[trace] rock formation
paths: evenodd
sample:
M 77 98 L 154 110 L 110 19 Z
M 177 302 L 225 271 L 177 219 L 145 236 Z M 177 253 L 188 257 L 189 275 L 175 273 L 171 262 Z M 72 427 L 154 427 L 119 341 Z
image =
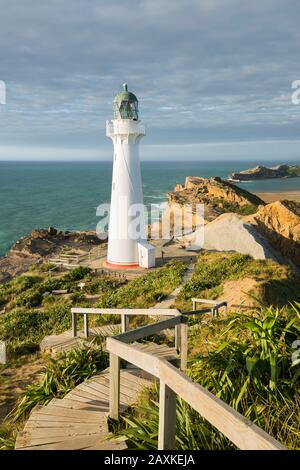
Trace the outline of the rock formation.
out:
M 282 261 L 280 255 L 272 248 L 267 240 L 256 230 L 254 226 L 244 220 L 240 215 L 232 213 L 223 214 L 213 221 L 205 225 L 204 232 L 203 245 L 198 247 L 198 250 L 202 248 L 207 250 L 224 251 L 235 251 L 239 253 L 251 255 L 255 259 L 272 259 L 276 261 Z M 194 237 L 190 236 L 189 240 L 194 249 L 197 243 L 197 230 Z
M 180 229 L 184 216 L 187 225 L 194 229 L 198 226 L 212 221 L 224 213 L 229 212 L 234 212 L 242 214 L 247 214 L 256 212 L 259 206 L 265 204 L 260 198 L 241 188 L 218 177 L 208 179 L 199 177 L 192 177 L 190 176 L 186 178 L 184 186 L 180 184 L 176 185 L 174 192 L 168 193 L 168 206 L 164 213 L 162 219 L 164 227 L 168 224 L 165 221 L 169 220 L 171 225 L 171 231 L 174 230 L 175 237 L 180 235 Z M 204 221 L 202 214 L 196 211 L 196 204 L 203 204 L 204 208 Z
M 268 168 L 263 166 L 257 166 L 254 168 L 246 170 L 239 172 L 235 172 L 230 175 L 229 179 L 233 181 L 246 181 L 262 179 L 283 178 L 296 177 L 300 177 L 300 167 L 297 165 L 280 165 Z
M 19 274 L 27 271 L 31 265 L 40 263 L 47 260 L 50 257 L 55 256 L 64 249 L 79 249 L 89 251 L 90 247 L 98 245 L 102 242 L 93 231 L 72 232 L 64 231 L 60 231 L 50 226 L 49 229 L 34 229 L 31 234 L 20 239 L 15 244 L 8 252 L 5 257 L 0 258 L 0 282 L 4 282 Z
M 247 217 L 247 221 L 255 226 L 258 231 L 278 250 L 285 256 L 293 261 L 298 266 L 300 266 L 300 204 L 292 201 L 287 201 L 283 200 L 261 207 L 254 215 Z

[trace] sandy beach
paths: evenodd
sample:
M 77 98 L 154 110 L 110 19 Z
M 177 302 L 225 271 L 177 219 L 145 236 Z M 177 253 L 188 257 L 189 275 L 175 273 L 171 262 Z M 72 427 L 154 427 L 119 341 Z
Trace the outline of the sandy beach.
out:
M 256 192 L 254 193 L 267 203 L 271 203 L 280 200 L 292 200 L 298 202 L 300 202 L 300 191 L 291 191 L 289 192 Z

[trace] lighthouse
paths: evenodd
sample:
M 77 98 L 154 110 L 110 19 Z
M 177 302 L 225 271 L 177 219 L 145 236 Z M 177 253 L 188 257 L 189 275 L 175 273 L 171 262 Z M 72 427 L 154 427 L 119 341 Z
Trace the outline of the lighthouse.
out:
M 114 267 L 120 269 L 131 269 L 140 267 L 149 268 L 155 265 L 155 248 L 147 242 L 145 216 L 143 201 L 142 181 L 139 156 L 139 142 L 145 134 L 145 128 L 139 119 L 138 112 L 138 98 L 128 90 L 127 84 L 124 84 L 122 91 L 114 97 L 114 119 L 106 122 L 106 136 L 112 139 L 113 145 L 113 168 L 109 225 L 107 259 L 105 264 L 109 267 Z

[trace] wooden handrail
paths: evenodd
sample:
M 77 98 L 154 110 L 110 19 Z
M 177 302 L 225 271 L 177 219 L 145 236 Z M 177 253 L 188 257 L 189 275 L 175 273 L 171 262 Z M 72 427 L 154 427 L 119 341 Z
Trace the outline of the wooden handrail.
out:
M 211 312 L 212 317 L 216 317 L 219 313 L 219 309 L 224 306 L 227 313 L 227 301 L 221 301 L 208 299 L 198 298 L 192 298 L 193 312 L 185 312 L 185 314 L 191 314 L 196 313 L 197 309 L 197 303 L 207 304 L 214 305 L 210 309 L 206 309 L 206 312 Z M 203 312 L 204 314 L 204 309 Z
M 122 308 L 93 308 L 73 307 L 71 310 L 72 313 L 81 314 L 107 314 L 124 315 L 122 314 L 129 315 L 140 315 L 163 316 L 169 316 L 171 317 L 176 315 L 180 315 L 180 311 L 176 309 L 171 309 L 161 308 L 163 309 L 155 308 L 134 308 L 130 309 Z
M 176 394 L 180 397 L 211 424 L 228 438 L 239 448 L 243 450 L 286 450 L 286 448 L 271 436 L 243 416 L 234 409 L 200 385 L 194 382 L 182 372 L 168 362 L 139 349 L 127 343 L 129 339 L 135 340 L 134 331 L 112 337 L 108 337 L 106 341 L 106 347 L 110 354 L 110 416 L 115 419 L 119 419 L 120 369 L 120 357 L 154 376 L 160 380 L 159 425 L 159 431 L 158 450 L 174 450 L 176 428 L 175 424 L 176 408 Z M 157 327 L 165 328 L 168 321 L 178 325 L 178 320 L 187 329 L 186 319 L 175 318 L 154 324 Z M 148 325 L 139 329 L 138 338 L 143 330 L 147 336 L 152 325 Z
M 72 329 L 73 337 L 77 337 L 77 324 L 78 326 L 77 315 L 81 313 L 84 317 L 84 335 L 87 339 L 89 335 L 89 328 L 88 315 L 101 315 L 106 314 L 117 315 L 121 315 L 121 329 L 123 333 L 128 330 L 129 322 L 129 317 L 133 315 L 138 315 L 159 316 L 174 317 L 180 315 L 180 311 L 176 309 L 161 309 L 157 308 L 139 309 L 103 308 L 91 308 L 75 307 L 71 308 L 72 320 Z

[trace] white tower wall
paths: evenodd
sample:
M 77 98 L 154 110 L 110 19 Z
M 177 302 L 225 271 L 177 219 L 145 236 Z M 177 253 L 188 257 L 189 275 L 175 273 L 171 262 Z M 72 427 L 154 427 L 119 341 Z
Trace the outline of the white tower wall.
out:
M 131 212 L 134 204 L 143 204 L 142 180 L 141 175 L 139 155 L 139 142 L 141 137 L 145 135 L 145 128 L 140 122 L 129 119 L 116 119 L 111 121 L 107 121 L 106 130 L 106 135 L 112 139 L 114 147 L 113 169 L 109 230 L 109 234 L 107 262 L 111 264 L 123 266 L 132 266 L 139 265 L 139 256 L 138 241 L 146 240 L 144 211 L 135 214 Z M 129 231 L 134 225 L 138 225 L 138 234 Z

